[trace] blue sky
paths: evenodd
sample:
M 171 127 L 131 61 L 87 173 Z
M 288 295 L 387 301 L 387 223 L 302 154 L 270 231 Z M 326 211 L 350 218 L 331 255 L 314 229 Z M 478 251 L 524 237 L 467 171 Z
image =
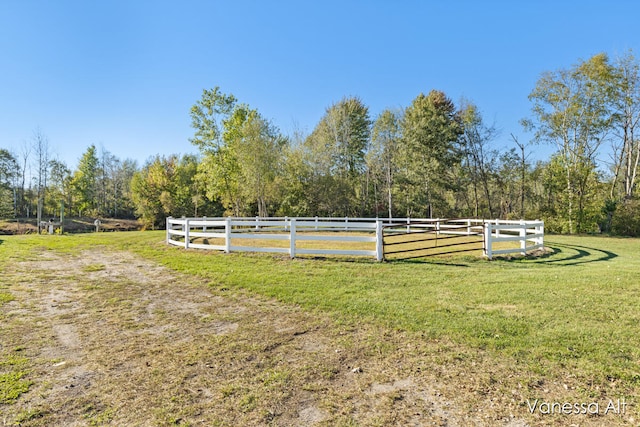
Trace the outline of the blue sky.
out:
M 631 49 L 640 56 L 639 1 L 579 1 L 332 1 L 86 1 L 0 0 L 0 147 L 19 153 L 23 144 L 30 144 L 36 128 L 47 136 L 52 153 L 73 168 L 90 143 L 104 148 L 122 159 L 131 158 L 142 164 L 151 156 L 198 152 L 187 140 L 193 135 L 188 110 L 201 96 L 203 90 L 217 86 L 260 111 L 287 135 L 296 129 L 311 132 L 328 106 L 347 96 L 358 96 L 370 109 L 372 119 L 385 108 L 406 108 L 418 94 L 438 88 L 457 103 L 463 96 L 479 106 L 487 123 L 494 123 L 503 132 L 495 142 L 497 148 L 509 148 L 511 132 L 524 143 L 532 137 L 523 132 L 518 121 L 529 115 L 530 103 L 527 98 L 542 72 L 566 67 L 602 51 L 616 58 Z M 532 147 L 540 157 L 551 148 Z

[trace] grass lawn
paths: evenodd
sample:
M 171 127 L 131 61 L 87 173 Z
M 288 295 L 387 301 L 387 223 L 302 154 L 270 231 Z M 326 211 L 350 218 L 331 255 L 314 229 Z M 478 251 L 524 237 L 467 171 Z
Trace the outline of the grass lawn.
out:
M 35 250 L 76 254 L 97 247 L 130 251 L 181 273 L 203 279 L 215 290 L 228 289 L 272 298 L 307 311 L 326 314 L 342 325 L 372 324 L 392 331 L 401 331 L 416 339 L 441 343 L 450 350 L 442 352 L 442 363 L 465 359 L 481 352 L 484 359 L 499 365 L 507 361 L 521 378 L 495 380 L 510 386 L 523 385 L 532 399 L 542 396 L 542 383 L 555 384 L 570 390 L 573 401 L 625 398 L 636 415 L 636 398 L 640 393 L 640 240 L 594 236 L 547 236 L 544 244 L 554 252 L 540 258 L 500 259 L 489 261 L 470 255 L 429 258 L 422 260 L 377 263 L 371 260 L 336 258 L 289 258 L 262 254 L 226 254 L 169 247 L 163 243 L 164 232 L 132 232 L 128 233 L 104 233 L 68 236 L 9 236 L 0 240 L 0 274 L 9 263 L 31 258 Z M 17 352 L 6 348 L 0 351 L 0 374 L 15 379 L 10 387 L 25 387 L 25 362 Z M 12 300 L 12 283 L 0 280 L 0 307 Z M 514 404 L 522 410 L 523 400 Z
M 157 245 L 158 235 L 148 234 L 138 237 L 147 243 L 134 250 L 176 270 L 206 277 L 221 286 L 240 287 L 287 302 L 314 309 L 328 310 L 345 319 L 379 322 L 389 327 L 421 332 L 431 338 L 448 337 L 475 347 L 485 348 L 522 359 L 537 369 L 550 370 L 566 367 L 594 379 L 619 378 L 640 386 L 640 240 L 632 239 L 580 236 L 549 236 L 545 244 L 555 252 L 542 258 L 486 261 L 476 257 L 429 258 L 424 261 L 379 263 L 367 260 L 339 261 L 335 259 L 289 259 L 261 255 L 208 253 L 200 251 L 186 251 Z M 120 244 L 132 247 L 137 246 L 123 239 Z

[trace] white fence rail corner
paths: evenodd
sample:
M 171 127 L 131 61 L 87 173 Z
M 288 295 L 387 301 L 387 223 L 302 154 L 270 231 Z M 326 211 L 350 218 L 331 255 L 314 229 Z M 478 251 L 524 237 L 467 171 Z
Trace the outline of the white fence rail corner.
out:
M 492 259 L 494 255 L 517 253 L 525 256 L 527 252 L 544 248 L 544 222 L 539 220 L 533 221 L 515 221 L 495 220 L 485 222 L 485 230 L 484 234 L 485 240 L 485 255 L 488 259 Z M 520 248 L 494 249 L 494 244 L 500 242 L 520 242 Z

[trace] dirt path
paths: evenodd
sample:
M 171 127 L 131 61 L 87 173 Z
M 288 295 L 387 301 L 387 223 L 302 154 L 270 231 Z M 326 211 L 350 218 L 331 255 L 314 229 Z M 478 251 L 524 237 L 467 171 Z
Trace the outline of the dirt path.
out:
M 451 370 L 453 362 L 437 352 L 446 343 L 424 345 L 399 332 L 337 324 L 322 313 L 308 313 L 297 308 L 198 281 L 192 277 L 180 275 L 130 254 L 96 250 L 76 256 L 43 251 L 37 261 L 15 263 L 4 270 L 16 280 L 10 290 L 17 299 L 0 307 L 9 320 L 9 335 L 3 338 L 5 349 L 18 347 L 32 362 L 30 390 L 12 404 L 0 406 L 0 423 L 40 426 L 129 425 L 271 425 L 294 426 L 321 425 L 384 425 L 431 426 L 504 425 L 513 427 L 527 425 L 500 405 L 510 406 L 518 396 L 506 396 L 503 403 L 497 397 L 501 393 L 495 385 L 493 394 L 479 392 L 490 379 L 478 373 L 478 390 L 462 390 L 455 386 L 455 376 L 466 375 L 463 365 Z

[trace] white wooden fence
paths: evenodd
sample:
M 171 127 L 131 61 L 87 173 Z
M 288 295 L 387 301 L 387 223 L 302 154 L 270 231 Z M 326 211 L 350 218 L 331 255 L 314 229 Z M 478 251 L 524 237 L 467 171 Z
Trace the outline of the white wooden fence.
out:
M 478 229 L 484 230 L 484 253 L 490 260 L 495 254 L 518 253 L 524 254 L 528 251 L 543 248 L 544 226 L 542 221 L 519 221 L 464 219 L 457 220 L 396 218 L 390 219 L 354 218 L 290 218 L 286 217 L 274 218 L 262 218 L 258 217 L 242 218 L 233 217 L 221 218 L 175 218 L 169 217 L 166 221 L 166 240 L 168 244 L 189 248 L 216 250 L 228 253 L 238 251 L 284 253 L 293 258 L 297 255 L 338 255 L 375 257 L 379 262 L 384 259 L 383 235 L 386 231 L 395 232 L 402 230 L 407 233 L 429 230 L 439 234 L 477 234 Z M 270 246 L 244 246 L 233 243 L 239 239 L 275 240 L 288 241 L 288 244 L 280 247 Z M 336 242 L 366 242 L 372 244 L 372 250 L 350 249 L 336 249 Z M 327 242 L 327 246 L 320 248 L 301 248 L 296 244 L 302 241 L 320 241 Z M 494 249 L 493 243 L 519 241 L 520 248 Z M 207 239 L 217 239 L 223 244 L 208 244 Z M 325 233 L 325 232 L 360 232 L 353 235 L 344 235 L 344 233 Z
M 485 240 L 484 251 L 485 256 L 490 260 L 495 255 L 513 253 L 519 253 L 525 256 L 527 252 L 544 248 L 544 221 L 525 221 L 493 220 L 484 222 L 485 232 L 484 236 Z M 519 242 L 520 248 L 494 249 L 494 244 L 500 242 Z

